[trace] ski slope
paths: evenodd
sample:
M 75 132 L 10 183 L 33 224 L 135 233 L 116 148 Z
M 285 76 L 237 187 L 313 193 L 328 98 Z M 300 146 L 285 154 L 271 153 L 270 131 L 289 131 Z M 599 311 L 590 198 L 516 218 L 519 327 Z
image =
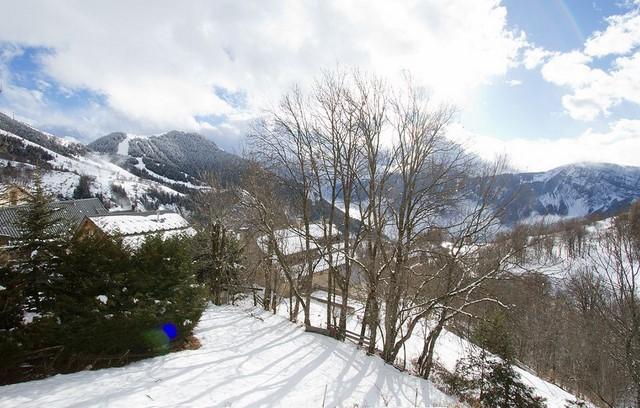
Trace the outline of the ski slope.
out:
M 181 196 L 185 195 L 159 182 L 143 179 L 109 161 L 105 155 L 89 153 L 83 156 L 66 156 L 53 151 L 23 138 L 12 133 L 0 130 L 0 134 L 17 139 L 24 145 L 30 145 L 41 149 L 50 154 L 53 158 L 49 163 L 56 169 L 43 173 L 43 183 L 46 189 L 55 196 L 60 195 L 67 197 L 71 197 L 73 190 L 77 185 L 81 175 L 88 175 L 94 178 L 91 184 L 91 191 L 95 194 L 101 194 L 106 197 L 112 196 L 111 185 L 115 184 L 123 188 L 129 198 L 137 200 L 151 190 L 157 190 L 168 194 Z
M 174 353 L 138 362 L 125 367 L 54 376 L 48 379 L 0 387 L 0 407 L 301 407 L 445 407 L 458 406 L 456 401 L 436 389 L 432 383 L 400 372 L 375 356 L 369 356 L 355 347 L 320 335 L 308 333 L 280 316 L 269 314 L 258 309 L 229 306 L 209 306 L 195 331 L 202 344 L 201 349 Z

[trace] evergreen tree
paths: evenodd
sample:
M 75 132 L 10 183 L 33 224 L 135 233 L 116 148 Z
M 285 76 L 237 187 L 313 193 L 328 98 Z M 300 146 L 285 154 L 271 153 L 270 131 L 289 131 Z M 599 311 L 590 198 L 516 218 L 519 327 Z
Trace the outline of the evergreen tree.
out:
M 73 192 L 73 199 L 80 199 L 91 198 L 92 196 L 90 188 L 90 185 L 93 180 L 93 178 L 87 175 L 80 175 L 79 183 L 76 187 Z
M 515 357 L 515 352 L 511 337 L 506 314 L 502 310 L 498 310 L 487 320 L 481 320 L 475 329 L 472 338 L 473 342 L 488 351 L 499 356 L 507 361 L 511 361 Z
M 192 329 L 198 321 L 204 308 L 204 299 L 202 287 L 197 281 L 193 266 L 190 239 L 179 237 L 164 240 L 161 236 L 155 235 L 146 238 L 142 245 L 133 254 L 133 266 L 127 280 L 127 291 L 134 300 L 132 312 L 141 325 L 149 329 L 166 324 L 176 325 L 176 336 L 170 340 L 184 338 Z
M 131 309 L 131 297 L 127 292 L 127 275 L 132 266 L 131 255 L 123 245 L 121 239 L 96 235 L 90 235 L 72 241 L 68 253 L 58 268 L 58 275 L 54 282 L 53 288 L 56 298 L 55 312 L 61 323 L 65 324 L 79 318 L 94 319 L 107 315 L 114 316 Z
M 0 265 L 0 337 L 3 337 L 3 333 L 11 331 L 20 326 L 24 312 L 24 300 L 23 296 L 24 282 L 21 276 L 14 271 L 8 264 Z
M 220 220 L 216 219 L 201 228 L 195 238 L 194 243 L 196 253 L 194 259 L 198 279 L 207 286 L 212 300 L 216 304 L 222 304 L 221 294 L 225 290 L 233 295 L 240 282 L 240 275 L 243 268 L 241 263 L 242 257 L 242 249 L 239 243 L 227 230 Z
M 448 392 L 472 403 L 479 403 L 480 406 L 490 408 L 498 407 L 505 408 L 542 408 L 546 406 L 543 398 L 534 396 L 532 388 L 522 383 L 519 375 L 514 369 L 511 363 L 497 358 L 487 356 L 486 352 L 482 351 L 478 353 L 473 353 L 457 362 L 455 372 L 451 374 L 446 372 L 442 373 L 441 377 L 448 389 Z
M 18 211 L 17 226 L 21 233 L 15 248 L 17 257 L 15 272 L 21 275 L 24 280 L 24 291 L 26 306 L 26 311 L 38 313 L 47 312 L 52 303 L 50 287 L 50 283 L 63 250 L 60 222 L 56 214 L 57 210 L 52 207 L 50 198 L 46 195 L 42 183 L 41 173 L 38 169 L 34 175 L 35 188 L 26 205 Z
M 493 361 L 488 364 L 487 376 L 484 380 L 485 386 L 479 400 L 486 407 L 517 408 L 545 408 L 544 399 L 533 395 L 533 389 L 520 381 L 520 376 L 515 371 L 513 367 L 510 363 L 503 361 Z

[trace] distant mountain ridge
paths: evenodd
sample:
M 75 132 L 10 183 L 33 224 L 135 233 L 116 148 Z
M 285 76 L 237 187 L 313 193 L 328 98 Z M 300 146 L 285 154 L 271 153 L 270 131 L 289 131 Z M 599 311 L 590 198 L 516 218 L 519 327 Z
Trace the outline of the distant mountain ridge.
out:
M 20 166 L 31 168 L 38 166 L 46 172 L 45 181 L 53 192 L 60 197 L 70 198 L 82 174 L 93 177 L 91 192 L 103 195 L 114 203 L 121 202 L 122 188 L 131 202 L 147 207 L 170 201 L 169 196 L 181 196 L 202 187 L 204 174 L 210 172 L 215 174 L 222 183 L 237 184 L 247 163 L 243 158 L 224 151 L 213 142 L 196 133 L 173 131 L 154 136 L 141 136 L 118 132 L 111 133 L 85 145 L 71 142 L 38 130 L 27 124 L 0 113 L 0 166 Z M 552 221 L 594 215 L 607 216 L 623 210 L 640 196 L 640 167 L 624 166 L 602 163 L 577 163 L 542 172 L 512 173 L 498 176 L 505 188 L 493 204 L 505 207 L 502 223 L 512 226 L 518 223 L 542 220 Z
M 560 219 L 598 215 L 605 216 L 613 214 L 624 209 L 640 196 L 640 167 L 624 166 L 606 163 L 576 163 L 555 168 L 545 172 L 502 174 L 498 177 L 506 188 L 497 201 L 496 205 L 505 205 L 507 211 L 502 221 L 507 224 L 539 220 L 545 218 L 551 221 Z

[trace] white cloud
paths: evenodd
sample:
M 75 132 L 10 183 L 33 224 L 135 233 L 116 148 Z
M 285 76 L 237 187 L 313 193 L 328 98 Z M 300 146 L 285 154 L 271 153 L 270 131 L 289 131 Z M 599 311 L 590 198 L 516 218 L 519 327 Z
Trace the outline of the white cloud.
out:
M 625 14 L 612 16 L 606 19 L 607 27 L 604 31 L 593 33 L 585 43 L 583 51 L 577 50 L 564 53 L 556 53 L 545 62 L 541 70 L 544 79 L 551 83 L 568 88 L 570 92 L 562 97 L 562 103 L 568 115 L 577 120 L 591 121 L 602 115 L 608 116 L 612 108 L 626 101 L 635 104 L 640 104 L 640 48 L 640 9 L 636 8 Z M 601 68 L 596 67 L 606 65 L 600 60 L 606 56 L 617 56 L 611 63 Z
M 542 67 L 541 72 L 544 78 L 551 83 L 562 86 L 566 85 L 576 88 L 594 81 L 606 75 L 602 70 L 597 69 L 593 69 L 588 65 L 591 61 L 590 57 L 578 51 L 573 51 L 554 56 Z
M 545 49 L 541 47 L 529 47 L 524 50 L 522 60 L 523 64 L 526 69 L 534 69 L 538 67 L 544 63 L 552 56 L 557 54 L 553 52 Z
M 61 85 L 72 90 L 89 89 L 104 96 L 115 121 L 123 118 L 147 131 L 162 131 L 170 128 L 208 130 L 214 126 L 195 118 L 200 115 L 243 115 L 257 110 L 295 82 L 308 82 L 321 68 L 355 65 L 393 79 L 404 68 L 412 71 L 416 79 L 444 98 L 462 99 L 477 86 L 505 73 L 516 61 L 520 49 L 525 43 L 524 36 L 507 28 L 506 10 L 497 0 L 392 2 L 378 0 L 300 2 L 296 0 L 276 1 L 190 1 L 177 3 L 167 0 L 152 3 L 116 1 L 102 2 L 71 1 L 59 3 L 24 0 L 5 5 L 2 12 L 12 17 L 0 24 L 0 41 L 24 45 L 50 47 L 53 51 L 42 58 L 46 72 Z M 213 92 L 215 86 L 247 93 L 247 105 L 244 109 L 231 106 Z
M 580 52 L 574 51 L 553 57 L 541 70 L 543 77 L 548 81 L 557 85 L 566 86 L 572 90 L 571 94 L 563 96 L 562 102 L 569 115 L 575 119 L 584 120 L 593 120 L 602 114 L 608 115 L 611 108 L 625 101 L 640 105 L 640 56 L 640 50 L 629 57 L 617 57 L 607 72 L 590 66 L 592 58 Z
M 517 86 L 522 85 L 522 81 L 521 80 L 513 79 L 512 80 L 508 80 L 507 83 L 509 86 L 513 87 Z
M 578 136 L 553 139 L 531 139 L 517 138 L 505 140 L 489 136 L 476 134 L 465 129 L 458 125 L 452 126 L 449 132 L 450 137 L 485 159 L 491 160 L 499 156 L 507 156 L 512 166 L 523 171 L 543 171 L 563 165 L 578 162 L 609 162 L 624 165 L 640 166 L 640 157 L 637 153 L 640 149 L 640 120 L 622 119 L 611 124 L 608 130 L 604 132 L 597 132 L 590 129 Z
M 596 32 L 585 42 L 585 53 L 590 56 L 601 57 L 612 54 L 623 55 L 627 54 L 640 44 L 640 10 L 634 10 L 624 15 L 615 15 L 607 18 L 607 28 L 602 32 Z

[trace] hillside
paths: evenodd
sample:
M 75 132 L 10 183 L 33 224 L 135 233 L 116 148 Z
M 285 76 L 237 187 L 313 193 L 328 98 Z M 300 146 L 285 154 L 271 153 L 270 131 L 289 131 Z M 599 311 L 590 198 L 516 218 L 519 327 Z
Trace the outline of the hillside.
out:
M 92 195 L 102 197 L 105 204 L 113 208 L 154 208 L 163 204 L 168 204 L 180 199 L 183 194 L 163 183 L 142 178 L 113 163 L 106 156 L 92 152 L 84 146 L 41 132 L 24 123 L 12 119 L 5 115 L 0 114 L 0 157 L 2 164 L 0 175 L 2 182 L 15 182 L 27 184 L 33 183 L 33 173 L 36 168 L 40 168 L 46 190 L 59 199 L 68 199 L 73 197 L 74 190 L 78 185 L 82 176 L 86 176 L 89 181 L 89 188 Z
M 437 341 L 435 351 L 435 359 L 441 366 L 450 372 L 454 372 L 457 361 L 471 354 L 471 350 L 479 350 L 478 346 L 459 336 L 445 329 Z M 520 375 L 524 384 L 533 388 L 535 394 L 545 399 L 546 405 L 550 408 L 564 408 L 568 401 L 576 400 L 575 396 L 554 384 L 539 377 L 531 370 L 515 367 L 516 372 Z M 409 365 L 411 361 L 418 358 L 422 350 L 425 330 L 421 328 L 415 332 L 406 344 L 405 354 Z M 364 308 L 363 304 L 351 299 L 348 304 L 355 309 L 355 313 L 349 317 L 347 323 L 348 329 L 356 333 L 360 332 Z M 311 306 L 311 318 L 312 324 L 321 327 L 325 327 L 326 305 L 313 299 Z M 289 310 L 286 300 L 278 312 L 283 317 L 288 316 Z M 317 291 L 313 294 L 316 299 L 326 299 L 326 292 Z M 402 366 L 402 360 L 399 356 L 397 363 Z M 382 347 L 381 341 L 378 348 Z M 303 318 L 302 312 L 299 318 Z
M 88 147 L 97 152 L 118 156 L 116 160 L 124 167 L 137 173 L 143 177 L 159 178 L 161 181 L 198 184 L 206 173 L 211 172 L 217 175 L 222 180 L 229 182 L 238 182 L 244 162 L 241 158 L 223 151 L 213 142 L 198 134 L 176 131 L 172 131 L 156 136 L 140 136 L 117 132 L 102 137 L 90 143 Z
M 320 406 L 363 407 L 454 406 L 457 402 L 437 390 L 432 383 L 407 375 L 354 347 L 320 335 L 307 333 L 285 319 L 256 309 L 243 309 L 231 306 L 218 307 L 210 306 L 203 316 L 195 332 L 202 345 L 200 349 L 175 353 L 135 363 L 125 367 L 60 375 L 44 380 L 0 387 L 0 407 L 86 407 L 100 405 L 131 407 L 183 406 L 284 407 Z

